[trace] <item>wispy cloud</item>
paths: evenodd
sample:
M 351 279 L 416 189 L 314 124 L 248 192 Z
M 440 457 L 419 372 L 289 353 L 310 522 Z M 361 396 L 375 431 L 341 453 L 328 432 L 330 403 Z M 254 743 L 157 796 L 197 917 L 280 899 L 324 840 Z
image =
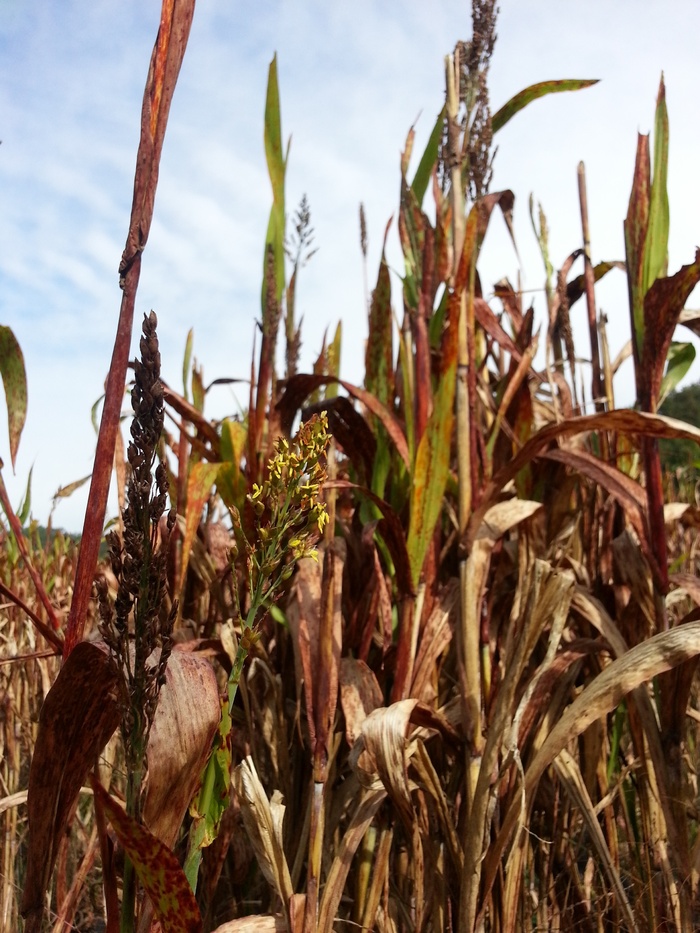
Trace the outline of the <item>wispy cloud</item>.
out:
M 259 315 L 263 243 L 271 199 L 263 149 L 263 116 L 267 69 L 273 53 L 278 52 L 284 133 L 293 137 L 288 173 L 288 212 L 308 193 L 319 251 L 299 282 L 299 311 L 305 317 L 303 362 L 314 359 L 325 329 L 344 321 L 343 371 L 359 379 L 366 329 L 357 207 L 364 200 L 370 225 L 370 283 L 376 272 L 385 223 L 398 206 L 399 156 L 411 124 L 419 117 L 415 152 L 420 153 L 443 100 L 444 54 L 471 31 L 464 1 L 330 4 L 314 0 L 241 4 L 199 3 L 166 137 L 154 223 L 145 255 L 136 313 L 154 308 L 159 314 L 166 379 L 179 387 L 184 341 L 191 326 L 206 378 L 248 375 L 255 318 Z M 0 218 L 0 321 L 13 327 L 26 353 L 31 407 L 12 494 L 18 500 L 31 462 L 36 461 L 33 500 L 37 516 L 45 518 L 53 491 L 89 471 L 94 442 L 89 409 L 99 396 L 109 362 L 120 297 L 117 268 L 128 224 L 143 86 L 158 19 L 158 4 L 37 0 L 32 4 L 6 2 L 0 27 L 0 176 L 4 200 Z M 623 258 L 622 235 L 638 129 L 650 129 L 660 70 L 665 68 L 671 121 L 671 267 L 689 260 L 698 237 L 695 216 L 700 193 L 696 165 L 700 133 L 694 114 L 700 8 L 694 0 L 677 0 L 659 16 L 644 16 L 639 2 L 591 0 L 575 14 L 553 0 L 530 4 L 503 0 L 490 82 L 496 107 L 527 84 L 554 77 L 599 77 L 605 80 L 592 90 L 536 102 L 500 134 L 494 185 L 516 191 L 515 227 L 523 269 L 498 221 L 488 235 L 481 271 L 485 290 L 505 274 L 534 289 L 542 284 L 542 267 L 526 211 L 531 190 L 549 214 L 555 265 L 580 243 L 575 167 L 582 157 L 587 164 L 594 259 Z M 615 352 L 628 336 L 625 289 L 621 277 L 600 290 Z M 84 498 L 62 503 L 55 520 L 71 528 L 80 527 Z M 225 389 L 212 395 L 212 414 L 235 407 L 234 394 Z M 401 274 L 395 226 L 388 258 Z M 395 307 L 400 309 L 400 282 L 395 280 Z

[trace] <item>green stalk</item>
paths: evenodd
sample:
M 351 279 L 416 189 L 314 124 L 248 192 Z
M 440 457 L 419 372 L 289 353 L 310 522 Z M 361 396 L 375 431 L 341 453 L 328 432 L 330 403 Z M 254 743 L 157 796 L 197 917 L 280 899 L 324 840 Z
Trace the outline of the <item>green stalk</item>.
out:
M 127 763 L 126 809 L 129 816 L 141 824 L 141 790 L 144 770 L 143 766 L 146 744 L 137 719 L 133 730 L 130 746 L 130 752 Z M 134 866 L 129 856 L 125 854 L 124 863 L 122 905 L 120 923 L 120 933 L 131 933 L 135 928 L 135 916 L 137 879 Z
M 254 483 L 247 499 L 256 516 L 255 539 L 250 543 L 241 527 L 238 513 L 233 517 L 238 539 L 244 548 L 250 604 L 246 617 L 242 619 L 237 591 L 235 595 L 236 613 L 242 620 L 242 631 L 227 686 L 226 699 L 223 703 L 221 719 L 202 778 L 200 789 L 191 806 L 192 821 L 184 870 L 192 889 L 196 890 L 203 849 L 217 838 L 221 818 L 229 802 L 231 761 L 230 738 L 232 713 L 246 658 L 256 640 L 259 621 L 276 599 L 279 591 L 292 574 L 295 563 L 302 558 L 316 555 L 313 544 L 315 534 L 322 531 L 328 520 L 327 507 L 317 498 L 326 475 L 321 462 L 329 442 L 325 413 L 300 426 L 294 448 L 282 437 L 275 443 L 275 454 L 268 463 L 267 476 L 262 485 Z

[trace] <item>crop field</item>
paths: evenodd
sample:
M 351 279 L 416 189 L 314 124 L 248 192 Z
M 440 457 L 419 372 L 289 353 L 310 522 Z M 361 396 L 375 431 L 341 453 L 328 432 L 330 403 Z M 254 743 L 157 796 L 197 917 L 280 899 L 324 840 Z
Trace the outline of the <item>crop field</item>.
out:
M 700 428 L 659 412 L 692 363 L 693 345 L 677 341 L 677 325 L 699 326 L 685 302 L 700 279 L 700 254 L 688 243 L 687 265 L 669 270 L 668 118 L 662 77 L 651 138 L 640 134 L 626 219 L 624 261 L 591 263 L 584 166 L 580 167 L 581 238 L 560 270 L 552 266 L 545 213 L 530 206 L 546 280 L 547 319 L 540 329 L 518 285 L 502 278 L 489 302 L 479 272 L 480 249 L 491 222 L 511 224 L 515 195 L 489 187 L 498 132 L 534 100 L 555 93 L 586 94 L 590 79 L 551 81 L 527 88 L 492 113 L 488 81 L 498 16 L 493 0 L 472 0 L 473 33 L 446 57 L 445 92 L 425 151 L 414 153 L 411 129 L 402 155 L 397 224 L 404 262 L 399 281 L 386 262 L 367 270 L 367 337 L 363 381 L 350 384 L 341 371 L 342 325 L 326 339 L 311 372 L 298 371 L 301 330 L 295 288 L 316 248 L 309 204 L 290 210 L 285 200 L 286 155 L 276 57 L 269 66 L 264 127 L 271 205 L 262 269 L 260 325 L 244 415 L 213 421 L 206 413 L 207 390 L 188 340 L 181 388 L 163 383 L 156 314 L 133 320 L 140 268 L 145 261 L 168 115 L 194 12 L 194 0 L 165 0 L 144 97 L 132 210 L 121 267 L 122 301 L 81 538 L 37 526 L 25 506 L 13 510 L 0 471 L 0 640 L 0 929 L 86 933 L 336 931 L 503 933 L 518 931 L 689 931 L 700 928 L 699 727 L 700 591 L 695 474 L 681 463 L 667 470 L 659 442 L 700 443 Z M 14 462 L 24 423 L 28 374 L 12 330 L 0 327 L 0 364 L 8 410 L 10 459 Z M 595 284 L 609 273 L 628 277 L 630 342 L 623 354 L 611 360 Z M 615 373 L 632 355 L 637 405 L 615 407 Z M 586 307 L 587 339 L 575 346 L 569 313 L 577 302 Z M 116 473 L 121 512 L 104 528 L 108 488 Z M 142 328 L 138 359 L 128 362 L 133 328 Z M 367 260 L 365 217 L 360 208 L 360 247 Z

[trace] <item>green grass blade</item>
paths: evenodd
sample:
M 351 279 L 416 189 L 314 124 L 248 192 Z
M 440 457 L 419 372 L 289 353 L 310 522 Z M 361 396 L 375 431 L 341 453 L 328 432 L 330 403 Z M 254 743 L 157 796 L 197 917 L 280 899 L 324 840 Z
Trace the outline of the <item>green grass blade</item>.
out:
M 653 171 L 651 191 L 649 221 L 644 260 L 644 291 L 648 290 L 656 279 L 667 274 L 669 227 L 670 223 L 667 185 L 668 165 L 669 127 L 665 96 L 665 86 L 662 74 L 659 89 L 655 117 Z
M 285 218 L 285 184 L 286 158 L 283 152 L 280 101 L 277 68 L 277 58 L 275 54 L 269 66 L 264 125 L 264 141 L 267 164 L 273 193 L 273 204 L 268 225 L 263 267 L 262 307 L 265 312 L 267 260 L 268 247 L 272 246 L 274 253 L 276 296 L 278 303 L 281 301 L 284 289 L 285 275 L 284 263 L 285 259 L 284 244 Z
M 186 342 L 185 351 L 183 359 L 183 395 L 186 400 L 190 402 L 188 387 L 192 357 L 194 332 L 193 328 L 190 328 L 187 335 Z
M 689 370 L 696 357 L 695 346 L 691 343 L 672 342 L 667 355 L 666 371 L 662 380 L 659 395 L 658 406 L 660 407 L 668 394 L 674 390 L 685 376 Z
M 454 420 L 454 402 L 457 362 L 457 316 L 459 312 L 459 302 L 452 300 L 450 304 L 449 317 L 442 348 L 442 370 L 437 390 L 434 395 L 434 407 L 418 445 L 412 478 L 410 519 L 407 543 L 413 586 L 417 587 L 430 541 L 441 513 L 444 494 L 450 471 L 451 443 Z
M 439 147 L 442 137 L 446 111 L 444 106 L 438 116 L 415 175 L 411 186 L 419 206 L 422 204 L 438 155 Z
M 513 97 L 492 116 L 492 131 L 496 133 L 517 113 L 534 100 L 549 94 L 582 89 L 597 84 L 599 79 L 565 79 L 540 82 L 521 91 Z

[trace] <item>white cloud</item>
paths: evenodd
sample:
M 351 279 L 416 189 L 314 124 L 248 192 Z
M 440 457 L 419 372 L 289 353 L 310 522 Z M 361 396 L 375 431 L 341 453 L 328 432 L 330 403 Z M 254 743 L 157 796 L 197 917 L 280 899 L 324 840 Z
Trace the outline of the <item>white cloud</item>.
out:
M 195 350 L 208 378 L 247 375 L 260 295 L 263 245 L 271 198 L 262 144 L 267 67 L 278 52 L 283 132 L 293 136 L 287 180 L 287 209 L 291 214 L 305 191 L 309 196 L 319 252 L 300 277 L 297 314 L 304 314 L 303 359 L 308 366 L 340 317 L 344 324 L 343 373 L 359 379 L 366 330 L 358 216 L 359 201 L 365 202 L 370 234 L 369 284 L 374 282 L 386 221 L 398 208 L 399 158 L 410 124 L 419 116 L 414 158 L 420 154 L 442 103 L 445 53 L 470 33 L 470 14 L 464 1 L 328 4 L 315 0 L 268 0 L 257 4 L 199 3 L 166 137 L 154 221 L 144 258 L 135 325 L 152 306 L 159 314 L 165 377 L 178 388 L 187 329 L 195 327 Z M 44 518 L 54 489 L 89 471 L 94 442 L 89 409 L 99 395 L 111 354 L 120 299 L 116 272 L 128 225 L 144 81 L 158 20 L 158 5 L 125 0 L 66 1 L 8 5 L 0 25 L 0 182 L 4 194 L 0 219 L 0 319 L 14 328 L 27 356 L 31 406 L 16 478 L 7 480 L 16 502 L 31 464 L 36 459 L 33 499 L 37 516 Z M 694 0 L 660 3 L 590 0 L 580 9 L 549 0 L 502 0 L 491 79 L 494 107 L 528 84 L 557 77 L 601 77 L 596 88 L 537 100 L 499 134 L 494 185 L 516 191 L 515 229 L 523 268 L 519 267 L 500 218 L 495 216 L 484 248 L 482 277 L 486 291 L 505 274 L 531 288 L 541 288 L 544 273 L 526 209 L 530 191 L 543 203 L 552 231 L 552 258 L 557 266 L 581 241 L 575 173 L 579 159 L 586 161 L 594 260 L 623 258 L 622 221 L 626 212 L 638 129 L 650 130 L 659 75 L 665 69 L 670 117 L 671 270 L 690 260 L 698 237 L 695 215 L 700 193 L 696 166 L 700 129 L 694 117 L 700 8 Z M 630 333 L 623 276 L 612 273 L 597 295 L 608 316 L 614 353 Z M 55 520 L 73 529 L 80 526 L 85 496 L 61 504 Z M 235 408 L 233 389 L 213 392 L 211 413 Z M 399 273 L 401 260 L 394 223 L 388 257 Z M 630 402 L 629 374 L 621 379 L 620 400 Z M 395 306 L 400 305 L 400 283 L 394 280 Z

